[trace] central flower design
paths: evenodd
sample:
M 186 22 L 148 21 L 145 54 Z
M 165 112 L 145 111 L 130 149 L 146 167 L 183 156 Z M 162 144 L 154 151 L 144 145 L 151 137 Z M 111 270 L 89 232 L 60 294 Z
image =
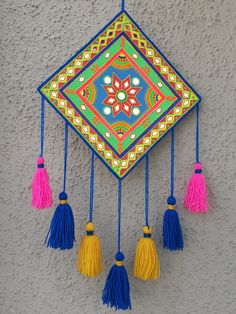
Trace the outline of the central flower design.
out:
M 132 82 L 136 87 L 131 86 L 131 79 L 129 74 L 124 80 L 120 80 L 114 73 L 112 77 L 106 76 L 104 79 L 104 83 L 107 84 L 102 86 L 106 91 L 108 95 L 104 100 L 103 104 L 107 106 L 112 107 L 113 116 L 117 116 L 121 111 L 129 117 L 130 117 L 132 113 L 135 115 L 139 114 L 140 111 L 137 107 L 141 105 L 139 101 L 138 101 L 136 97 L 141 88 L 136 86 L 140 83 L 138 78 L 133 78 Z

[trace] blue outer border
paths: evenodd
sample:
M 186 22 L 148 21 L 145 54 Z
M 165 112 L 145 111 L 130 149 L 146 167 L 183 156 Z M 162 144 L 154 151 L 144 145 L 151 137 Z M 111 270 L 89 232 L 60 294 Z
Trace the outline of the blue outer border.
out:
M 195 90 L 183 77 L 176 69 L 173 65 L 163 54 L 148 36 L 143 32 L 139 26 L 128 13 L 126 10 L 122 10 L 114 16 L 112 20 L 108 23 L 85 45 L 78 51 L 66 62 L 60 67 L 41 84 L 38 86 L 37 90 L 45 99 L 49 104 L 61 117 L 65 122 L 69 121 L 62 115 L 60 111 L 55 108 L 53 104 L 49 101 L 41 91 L 41 88 L 46 84 L 59 72 L 67 65 L 80 53 L 90 44 L 111 24 L 124 12 L 132 22 L 138 29 L 142 34 L 153 46 L 165 60 L 174 70 L 178 75 L 191 90 L 196 94 L 199 99 L 191 109 L 184 115 L 179 119 L 177 123 L 168 130 L 155 144 L 148 149 L 145 153 L 126 173 L 123 177 L 119 177 L 115 171 L 105 162 L 93 148 L 81 135 L 71 124 L 68 124 L 78 135 L 86 144 L 91 149 L 93 150 L 95 154 L 109 170 L 118 180 L 122 180 L 127 177 L 130 172 L 140 163 L 147 153 L 148 153 L 162 140 L 163 140 L 173 127 L 175 128 L 188 114 L 194 110 L 197 105 L 201 102 L 201 97 Z

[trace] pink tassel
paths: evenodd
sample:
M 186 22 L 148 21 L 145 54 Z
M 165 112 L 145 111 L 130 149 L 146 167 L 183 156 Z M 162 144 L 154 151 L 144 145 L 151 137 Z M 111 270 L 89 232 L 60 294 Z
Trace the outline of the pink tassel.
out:
M 49 177 L 47 171 L 44 167 L 44 165 L 45 161 L 43 157 L 38 157 L 37 160 L 37 169 L 34 175 L 33 181 L 32 184 L 32 207 L 33 207 L 37 209 L 45 209 L 50 207 L 53 205 L 52 196 L 52 191 L 49 182 Z
M 184 203 L 185 206 L 188 211 L 194 213 L 203 213 L 208 211 L 208 197 L 206 183 L 205 178 L 202 172 L 202 168 L 201 164 L 197 162 L 194 167 L 195 172 L 192 175 L 189 182 L 187 186 L 185 198 Z

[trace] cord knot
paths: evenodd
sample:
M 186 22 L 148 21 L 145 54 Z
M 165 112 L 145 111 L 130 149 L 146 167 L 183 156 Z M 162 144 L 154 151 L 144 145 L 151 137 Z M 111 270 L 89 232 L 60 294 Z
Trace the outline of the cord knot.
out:
M 121 252 L 117 252 L 115 256 L 116 261 L 119 262 L 123 262 L 124 260 L 124 254 Z
M 170 205 L 175 205 L 176 204 L 176 200 L 174 196 L 169 196 L 167 200 L 167 204 Z
M 94 233 L 94 224 L 92 222 L 88 222 L 86 226 L 86 229 L 87 235 L 93 235 Z
M 59 200 L 62 201 L 66 201 L 68 198 L 67 194 L 65 192 L 61 192 L 59 195 Z

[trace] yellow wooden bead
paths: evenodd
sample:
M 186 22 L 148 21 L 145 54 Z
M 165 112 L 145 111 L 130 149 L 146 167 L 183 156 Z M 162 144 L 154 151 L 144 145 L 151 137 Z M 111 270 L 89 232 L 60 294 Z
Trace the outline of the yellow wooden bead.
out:
M 88 222 L 86 226 L 86 231 L 94 231 L 94 224 L 92 222 Z
M 148 226 L 144 226 L 143 229 L 143 233 L 146 234 L 151 234 L 152 232 L 152 228 Z

